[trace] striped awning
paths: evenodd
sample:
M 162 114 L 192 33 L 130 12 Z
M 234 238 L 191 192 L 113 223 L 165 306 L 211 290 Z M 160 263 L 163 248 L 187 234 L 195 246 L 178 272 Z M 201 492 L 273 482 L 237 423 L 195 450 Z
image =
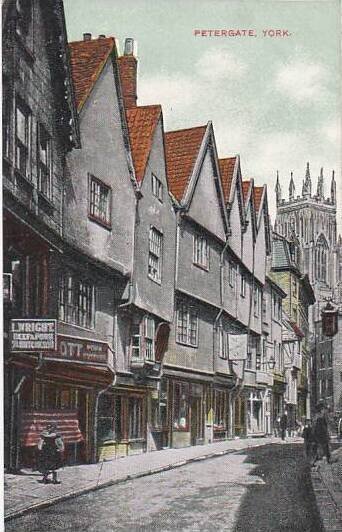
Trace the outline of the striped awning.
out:
M 21 445 L 25 447 L 31 447 L 37 445 L 41 434 L 49 424 L 54 423 L 57 427 L 57 431 L 61 436 L 63 438 L 64 444 L 81 442 L 84 439 L 79 427 L 78 413 L 77 410 L 50 410 L 46 411 L 23 412 L 21 419 L 21 428 L 20 435 Z

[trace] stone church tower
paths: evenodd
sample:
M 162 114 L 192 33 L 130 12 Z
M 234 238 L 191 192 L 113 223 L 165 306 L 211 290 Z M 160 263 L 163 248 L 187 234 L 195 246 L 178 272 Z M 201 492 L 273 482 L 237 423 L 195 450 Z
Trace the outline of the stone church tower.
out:
M 326 197 L 325 190 L 325 180 L 322 167 L 318 177 L 316 191 L 314 195 L 309 164 L 308 162 L 302 185 L 302 195 L 295 195 L 295 185 L 292 172 L 289 187 L 289 200 L 283 198 L 278 171 L 275 191 L 276 193 L 277 213 L 275 227 L 276 232 L 290 239 L 296 236 L 300 244 L 300 263 L 302 274 L 307 273 L 315 293 L 316 301 L 310 316 L 310 324 L 313 331 L 313 322 L 320 319 L 320 311 L 326 303 L 326 298 L 332 297 L 336 303 L 342 295 L 342 242 L 341 237 L 337 238 L 336 217 L 336 182 L 333 170 L 330 182 L 330 192 Z

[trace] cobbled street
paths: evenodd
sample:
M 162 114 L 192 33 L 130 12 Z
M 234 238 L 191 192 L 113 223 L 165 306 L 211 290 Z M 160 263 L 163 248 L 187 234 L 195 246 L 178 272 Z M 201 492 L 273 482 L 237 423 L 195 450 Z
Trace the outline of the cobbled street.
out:
M 166 531 L 178 530 L 193 531 L 277 531 L 320 532 L 322 528 L 311 486 L 309 470 L 303 459 L 302 445 L 269 445 L 252 450 L 191 464 L 174 470 L 130 481 L 85 495 L 11 521 L 6 525 L 6 531 L 76 531 Z

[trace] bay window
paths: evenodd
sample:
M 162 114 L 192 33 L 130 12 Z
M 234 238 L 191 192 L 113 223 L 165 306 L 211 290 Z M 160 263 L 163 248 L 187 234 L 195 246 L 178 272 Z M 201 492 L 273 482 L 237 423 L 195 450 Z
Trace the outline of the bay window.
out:
M 144 359 L 154 361 L 155 359 L 155 322 L 153 317 L 149 315 L 146 315 L 142 318 L 136 315 L 133 319 L 131 333 L 131 354 L 132 360 L 140 360 Z

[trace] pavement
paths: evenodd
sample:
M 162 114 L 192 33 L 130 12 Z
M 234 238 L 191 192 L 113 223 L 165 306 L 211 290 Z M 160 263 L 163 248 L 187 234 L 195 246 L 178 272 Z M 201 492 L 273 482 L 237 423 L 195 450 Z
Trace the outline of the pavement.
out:
M 332 452 L 332 463 L 328 464 L 325 460 L 319 461 L 317 467 L 311 469 L 312 484 L 314 491 L 318 508 L 320 513 L 323 526 L 326 532 L 342 532 L 342 445 L 340 441 L 339 447 Z
M 280 439 L 273 437 L 237 439 L 200 446 L 195 446 L 178 449 L 169 449 L 136 455 L 99 463 L 66 467 L 59 471 L 59 478 L 62 484 L 40 484 L 41 474 L 28 470 L 23 470 L 18 474 L 4 474 L 4 517 L 5 521 L 21 516 L 29 512 L 40 509 L 95 490 L 134 479 L 181 467 L 187 464 L 214 457 L 271 444 L 285 444 Z M 302 438 L 291 438 L 288 443 L 302 442 Z

